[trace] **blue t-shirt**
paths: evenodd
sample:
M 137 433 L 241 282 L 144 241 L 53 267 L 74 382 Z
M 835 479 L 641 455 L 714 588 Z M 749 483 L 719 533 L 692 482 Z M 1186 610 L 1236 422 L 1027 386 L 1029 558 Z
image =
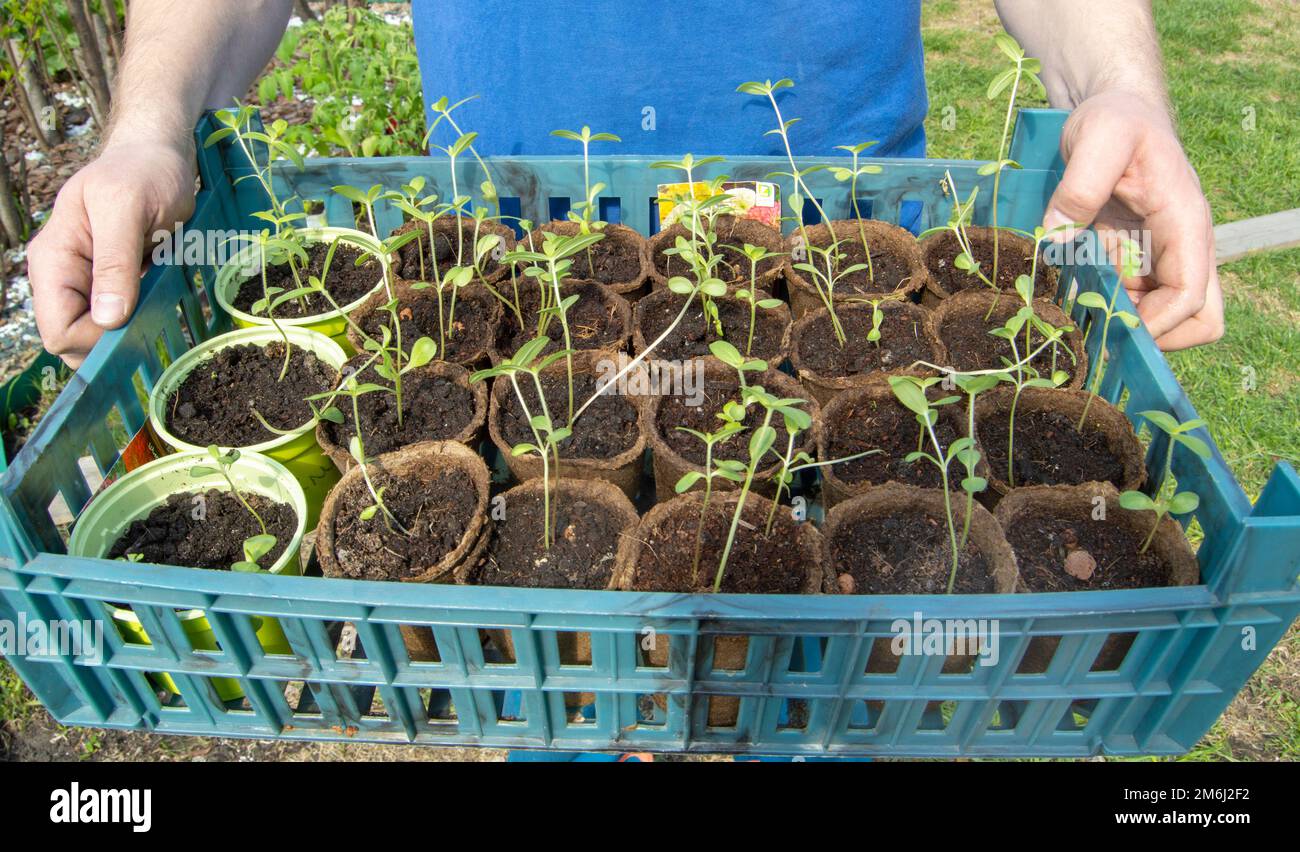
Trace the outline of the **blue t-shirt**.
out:
M 923 120 L 927 105 L 923 74 L 919 0 L 843 0 L 813 3 L 778 0 L 696 0 L 690 3 L 618 0 L 518 4 L 488 0 L 412 0 L 413 21 L 426 105 L 444 94 L 452 101 L 474 94 L 482 96 L 454 113 L 462 128 L 479 132 L 475 147 L 483 154 L 578 154 L 579 144 L 550 136 L 558 128 L 578 130 L 582 125 L 621 136 L 622 143 L 593 145 L 593 154 L 729 155 L 782 153 L 779 137 L 762 135 L 777 124 L 767 99 L 735 92 L 740 82 L 790 77 L 796 85 L 777 96 L 785 118 L 801 118 L 790 130 L 796 155 L 834 155 L 834 146 L 878 139 L 871 156 L 924 156 Z

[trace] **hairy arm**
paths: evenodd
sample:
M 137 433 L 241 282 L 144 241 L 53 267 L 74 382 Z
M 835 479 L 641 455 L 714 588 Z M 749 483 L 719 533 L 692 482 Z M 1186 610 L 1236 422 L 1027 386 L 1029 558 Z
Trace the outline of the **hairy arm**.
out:
M 115 87 L 113 113 L 98 157 L 70 179 L 61 190 L 49 219 L 30 246 L 29 263 L 37 321 L 46 348 L 77 366 L 105 329 L 121 326 L 134 310 L 148 234 L 160 229 L 169 230 L 193 211 L 195 167 L 191 130 L 204 109 L 225 106 L 244 92 L 272 54 L 288 20 L 292 0 L 132 0 L 127 21 L 125 54 Z
M 1124 282 L 1150 332 L 1163 349 L 1178 349 L 1215 341 L 1223 334 L 1222 297 L 1216 270 L 1212 218 L 1197 177 L 1182 148 L 1171 114 L 1150 3 L 1145 0 L 1090 0 L 1087 4 L 1062 0 L 997 0 L 996 6 L 1006 28 L 1032 56 L 1042 59 L 1042 78 L 1052 105 L 1073 110 L 1061 138 L 1066 171 L 1048 206 L 1044 224 L 1049 227 L 1070 222 L 1093 223 L 1109 248 L 1121 231 L 1149 234 L 1151 270 Z

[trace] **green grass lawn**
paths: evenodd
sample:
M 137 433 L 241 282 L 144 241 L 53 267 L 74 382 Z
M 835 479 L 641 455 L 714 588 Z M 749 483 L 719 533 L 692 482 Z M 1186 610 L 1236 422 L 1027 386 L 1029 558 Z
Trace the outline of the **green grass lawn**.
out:
M 1300 9 L 1283 0 L 1157 0 L 1155 8 L 1171 95 L 1188 154 L 1198 172 L 1218 223 L 1287 210 L 1300 204 L 1300 107 L 1294 89 L 1300 62 Z M 1255 256 L 1219 267 L 1226 298 L 1226 335 L 1217 345 L 1169 355 L 1169 361 L 1246 492 L 1255 499 L 1277 460 L 1300 460 L 1300 249 Z M 937 0 L 924 4 L 923 30 L 931 108 L 927 126 L 930 157 L 993 158 L 1003 115 L 985 99 L 985 87 L 1002 60 L 991 42 L 1000 25 L 990 0 Z M 1194 759 L 1300 759 L 1300 632 L 1293 630 L 1202 744 L 1189 756 Z

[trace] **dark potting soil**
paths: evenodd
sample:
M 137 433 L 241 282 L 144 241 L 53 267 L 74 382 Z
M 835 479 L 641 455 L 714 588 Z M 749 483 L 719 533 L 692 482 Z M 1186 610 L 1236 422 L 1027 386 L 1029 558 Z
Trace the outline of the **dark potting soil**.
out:
M 1145 534 L 1116 523 L 1092 519 L 1090 512 L 1076 517 L 1062 517 L 1058 511 L 1030 509 L 1019 514 L 1014 523 L 1004 531 L 1016 557 L 1022 586 L 1031 592 L 1077 591 L 1160 587 L 1169 585 L 1170 572 L 1153 550 L 1139 554 Z M 1095 571 L 1088 580 L 1080 580 L 1065 571 L 1065 560 L 1074 551 L 1084 551 L 1095 561 Z
M 987 287 L 979 277 L 955 266 L 953 262 L 961 250 L 956 237 L 949 231 L 935 238 L 939 243 L 928 252 L 929 263 L 928 269 L 942 287 L 951 294 L 967 289 Z M 1032 254 L 1026 254 L 1024 241 L 1002 232 L 999 237 L 997 284 L 1001 289 L 1014 293 L 1016 279 L 1021 275 L 1029 275 L 1033 266 Z M 989 237 L 970 235 L 971 249 L 985 276 L 991 278 L 993 266 L 993 241 Z M 1054 296 L 1046 291 L 1046 276 L 1043 271 L 1044 264 L 1041 258 L 1035 296 Z
M 678 454 L 692 464 L 703 465 L 706 459 L 706 448 L 704 442 L 676 427 L 685 427 L 706 434 L 716 432 L 723 425 L 716 415 L 731 401 L 739 401 L 738 382 L 709 377 L 704 382 L 702 402 L 688 396 L 668 396 L 660 403 L 655 421 L 661 438 Z M 748 461 L 748 442 L 751 431 L 762 423 L 766 412 L 759 404 L 749 406 L 742 431 L 714 445 L 713 459 L 730 459 Z M 778 415 L 772 421 L 778 432 L 778 444 L 783 451 L 787 439 Z M 806 431 L 796 449 L 808 449 Z M 759 383 L 752 375 L 749 381 Z
M 636 442 L 638 435 L 638 410 L 632 399 L 612 391 L 598 396 L 575 422 L 572 435 L 559 443 L 560 458 L 611 459 L 630 449 Z M 499 423 L 500 434 L 512 447 L 521 443 L 535 443 L 536 439 L 514 393 L 511 389 L 505 396 Z M 547 407 L 557 428 L 566 421 L 568 409 L 568 391 L 567 374 L 561 368 L 557 373 L 548 372 L 541 379 Z M 595 392 L 600 383 L 600 377 L 592 373 L 574 373 L 573 398 L 575 411 Z M 522 377 L 520 387 L 529 410 L 535 417 L 543 412 L 530 378 Z
M 383 489 L 384 504 L 410 536 L 395 526 L 390 530 L 382 511 L 365 521 L 359 515 L 375 501 L 360 477 L 348 484 L 337 499 L 334 532 L 335 557 L 344 576 L 354 579 L 379 580 L 399 580 L 419 575 L 436 564 L 459 545 L 467 530 L 477 508 L 477 493 L 460 470 L 443 469 L 429 479 L 396 477 L 378 469 L 370 473 L 375 490 Z
M 931 463 L 923 459 L 912 463 L 905 460 L 908 454 L 917 450 L 921 427 L 914 414 L 892 399 L 885 401 L 865 399 L 841 408 L 834 421 L 825 423 L 827 447 L 830 459 L 840 458 L 873 449 L 884 451 L 832 466 L 835 475 L 845 482 L 880 484 L 893 481 L 924 487 L 941 488 L 942 480 L 939 470 Z M 941 445 L 946 449 L 959 435 L 949 417 L 941 416 L 934 430 Z M 933 445 L 927 431 L 921 449 L 934 455 Z
M 573 265 L 569 273 L 570 277 L 592 280 L 605 285 L 626 284 L 637 280 L 641 275 L 641 256 L 638 243 L 628 240 L 610 239 L 608 235 L 588 249 L 572 257 Z
M 107 554 L 108 559 L 126 558 L 128 554 L 140 554 L 144 562 L 223 570 L 244 559 L 243 541 L 263 533 L 257 520 L 230 491 L 212 488 L 200 493 L 180 493 L 171 495 L 144 518 L 132 521 Z M 292 506 L 276 502 L 260 494 L 244 493 L 244 497 L 266 525 L 266 532 L 276 537 L 276 545 L 258 563 L 267 569 L 282 555 L 292 539 L 298 521 Z
M 767 360 L 770 367 L 777 367 L 786 327 L 785 315 L 773 310 L 756 309 L 752 345 L 749 343 L 750 305 L 741 299 L 714 299 L 724 333 L 722 337 L 735 346 L 744 355 L 748 349 L 749 357 Z M 713 323 L 706 320 L 700 299 L 694 298 L 683 319 L 670 336 L 655 348 L 652 357 L 662 360 L 685 360 L 709 355 L 709 344 L 720 338 Z M 654 342 L 673 322 L 681 311 L 685 296 L 673 294 L 671 298 L 658 298 L 643 309 L 641 315 L 641 332 L 647 346 Z
M 871 312 L 867 311 L 842 311 L 837 314 L 846 337 L 843 347 L 837 341 L 829 315 L 823 315 L 806 328 L 798 343 L 800 366 L 826 378 L 844 377 L 880 371 L 891 371 L 909 368 L 917 361 L 935 362 L 935 343 L 927 337 L 919 320 L 903 311 L 885 310 L 880 328 L 881 340 L 873 343 L 866 338 L 872 327 Z
M 875 294 L 888 293 L 912 283 L 912 269 L 906 259 L 899 256 L 887 246 L 871 245 L 871 268 L 854 272 L 836 281 L 834 293 L 838 296 L 848 294 Z M 839 240 L 840 259 L 832 265 L 837 276 L 839 271 L 867 261 L 867 254 L 861 241 L 855 231 L 852 236 Z M 810 254 L 806 262 L 812 263 L 821 269 L 826 265 L 822 255 Z M 813 287 L 812 275 L 805 270 L 795 270 Z M 824 241 L 813 241 L 816 246 L 824 248 L 830 245 L 829 235 Z
M 270 424 L 281 430 L 291 430 L 305 425 L 313 416 L 305 397 L 330 390 L 336 371 L 314 354 L 296 346 L 291 348 L 288 369 L 280 381 L 279 376 L 284 364 L 284 343 L 276 341 L 264 346 L 244 344 L 222 348 L 200 362 L 185 378 L 167 403 L 165 416 L 168 429 L 181 440 L 200 446 L 214 444 L 226 447 L 244 447 L 271 440 L 277 436 L 263 427 L 253 414 L 254 408 Z
M 951 545 L 946 516 L 935 517 L 917 507 L 897 506 L 890 515 L 855 519 L 840 525 L 830 543 L 831 563 L 826 569 L 838 575 L 851 574 L 854 594 L 945 594 L 951 570 Z M 969 538 L 958 559 L 958 571 L 953 593 L 973 594 L 992 593 L 995 587 L 987 559 Z
M 567 320 L 573 350 L 589 350 L 623 348 L 623 342 L 629 333 L 612 297 L 596 282 L 571 280 L 562 283 L 561 290 L 562 299 L 577 294 L 580 298 L 567 310 Z M 521 310 L 525 324 L 522 330 L 512 309 L 505 309 L 498 336 L 498 352 L 506 358 L 538 335 L 541 294 L 535 283 L 536 279 L 527 279 L 520 289 Z M 544 332 L 551 340 L 543 354 L 563 349 L 564 332 L 558 315 L 551 313 Z
M 1124 469 L 1121 461 L 1111 450 L 1102 431 L 1085 428 L 1081 433 L 1072 418 L 1060 412 L 1045 410 L 1027 411 L 1018 406 L 1015 421 L 1015 485 L 1061 485 L 1108 481 L 1124 488 Z M 991 469 L 996 477 L 1006 483 L 1009 417 L 1006 411 L 987 412 L 977 423 L 977 432 Z
M 476 584 L 534 588 L 603 589 L 609 584 L 626 519 L 602 503 L 565 492 L 552 493 L 551 526 L 553 541 L 549 550 L 543 547 L 543 503 L 541 491 L 512 499 L 505 507 L 505 518 L 494 524 L 487 560 L 476 575 Z
M 491 295 L 480 290 L 467 293 L 462 290 L 457 296 L 454 314 L 451 310 L 450 294 L 444 295 L 442 321 L 450 326 L 450 335 L 445 341 L 445 351 L 438 351 L 438 359 L 459 363 L 479 353 L 486 353 L 495 330 L 492 321 Z M 421 291 L 421 297 L 398 303 L 398 313 L 403 349 L 409 352 L 415 341 L 422 337 L 429 337 L 436 343 L 440 342 L 440 322 L 438 301 L 433 288 Z M 390 322 L 390 316 L 385 310 L 375 310 L 359 320 L 358 325 L 371 337 L 380 339 L 381 328 Z
M 450 218 L 435 223 L 433 245 L 440 275 L 455 265 L 466 266 L 472 264 L 475 241 L 475 225 L 472 221 L 463 223 L 463 229 L 459 234 L 455 221 Z M 397 250 L 402 262 L 401 272 L 404 278 L 414 281 L 433 281 L 429 250 L 428 228 L 424 223 L 409 223 L 403 227 L 393 231 L 393 235 L 404 233 L 413 226 L 421 235 Z M 495 251 L 488 254 L 481 262 L 482 275 L 490 277 L 501 265 L 493 256 Z M 479 238 L 492 232 L 481 226 L 477 229 Z M 458 255 L 463 258 L 463 263 L 457 263 Z
M 960 371 L 970 371 L 1001 368 L 1008 362 L 1015 362 L 1043 344 L 1045 338 L 1035 329 L 1031 329 L 1029 348 L 1026 352 L 1023 329 L 1017 337 L 1015 348 L 1020 357 L 1014 356 L 1011 342 L 988 332 L 1003 326 L 1008 318 L 1017 312 L 1023 304 L 1018 296 L 1004 294 L 997 302 L 988 321 L 984 319 L 988 306 L 972 306 L 975 310 L 947 315 L 937 331 L 947 350 L 951 366 Z M 1063 370 L 1072 378 L 1076 369 L 1086 369 L 1086 365 L 1075 365 L 1066 336 L 1058 345 L 1043 350 L 1029 364 L 1044 378 L 1050 377 L 1055 369 Z
M 371 257 L 358 267 L 356 262 L 363 254 L 359 249 L 340 243 L 336 249 L 324 284 L 330 295 L 341 308 L 364 297 L 379 283 L 382 273 L 382 266 Z M 299 268 L 299 284 L 295 280 L 288 263 L 267 267 L 267 288 L 279 287 L 286 292 L 306 285 L 310 276 L 321 277 L 330 243 L 315 243 L 307 247 L 309 261 L 305 269 Z M 302 298 L 290 300 L 276 308 L 274 317 L 289 319 L 332 312 L 333 308 L 326 299 L 312 294 Z M 255 313 L 250 309 L 264 294 L 260 271 L 241 283 L 234 301 L 234 307 L 247 313 Z M 264 316 L 268 313 L 263 310 L 255 314 Z
M 700 520 L 699 504 L 691 504 L 664 519 L 643 543 L 632 586 L 635 590 L 689 593 L 711 592 L 734 512 L 734 503 L 724 505 L 715 499 L 711 501 L 704 518 L 698 574 L 692 576 L 697 532 Z M 758 501 L 747 501 L 728 560 L 720 590 L 725 593 L 797 594 L 803 590 L 808 567 L 798 525 L 792 520 L 787 508 L 778 506 L 770 536 L 766 534 L 767 512 Z
M 474 414 L 474 395 L 470 389 L 456 384 L 451 378 L 435 373 L 428 364 L 402 376 L 402 424 L 398 424 L 396 395 L 391 393 L 374 392 L 361 395 L 357 401 L 362 424 L 362 435 L 367 455 L 372 456 L 425 440 L 452 440 L 472 421 Z M 356 431 L 350 398 L 338 398 L 336 405 L 344 416 L 344 424 L 324 421 L 324 429 L 337 447 L 346 448 Z M 361 373 L 358 380 L 391 387 L 390 383 L 378 377 L 372 364 Z M 357 369 L 370 358 L 369 352 L 355 356 L 346 363 L 345 368 Z

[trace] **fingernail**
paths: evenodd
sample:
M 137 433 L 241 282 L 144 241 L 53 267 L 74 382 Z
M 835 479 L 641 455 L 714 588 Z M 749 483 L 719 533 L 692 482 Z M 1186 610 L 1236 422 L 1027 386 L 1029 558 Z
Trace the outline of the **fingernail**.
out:
M 92 318 L 95 323 L 102 326 L 116 325 L 125 319 L 126 314 L 125 301 L 121 296 L 113 294 L 104 294 L 94 297 L 92 309 Z
M 1043 220 L 1043 229 L 1049 232 L 1064 225 L 1073 225 L 1073 220 L 1053 207 L 1048 209 Z M 1072 240 L 1075 236 L 1075 228 L 1066 228 L 1061 231 L 1052 234 L 1048 239 L 1054 242 L 1060 243 Z

